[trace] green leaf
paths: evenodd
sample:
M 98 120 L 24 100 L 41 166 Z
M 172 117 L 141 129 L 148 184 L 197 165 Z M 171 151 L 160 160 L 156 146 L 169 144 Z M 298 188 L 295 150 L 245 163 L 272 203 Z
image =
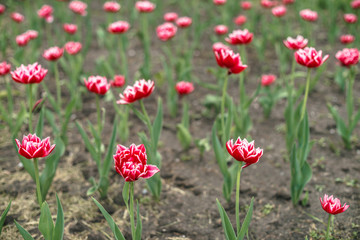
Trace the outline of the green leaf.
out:
M 24 122 L 26 117 L 27 111 L 24 105 L 23 106 L 22 104 L 21 109 L 17 115 L 17 116 L 15 124 L 11 130 L 12 135 L 15 137 L 23 125 Z
M 62 124 L 61 129 L 62 134 L 66 134 L 68 123 L 69 123 L 72 112 L 72 111 L 76 105 L 77 100 L 76 97 L 73 97 L 69 103 L 68 102 L 67 106 L 65 110 L 65 114 L 64 115 Z
M 25 230 L 16 220 L 14 220 L 15 224 L 18 229 L 24 240 L 34 240 L 30 234 L 30 233 Z
M 97 147 L 100 143 L 101 145 L 101 138 L 99 134 L 97 129 L 95 129 L 94 125 L 88 120 L 87 120 L 90 131 L 95 140 L 95 143 Z M 101 161 L 101 159 L 98 160 Z
M 46 93 L 46 98 L 50 100 L 49 101 L 52 107 L 57 113 L 58 114 L 60 114 L 61 110 L 59 108 L 58 110 L 58 105 L 55 99 L 52 95 L 45 83 L 46 82 L 42 82 L 41 84 L 44 89 Z
M 225 234 L 226 240 L 235 240 L 236 238 L 235 232 L 228 216 L 226 212 L 222 206 L 218 199 L 216 199 L 217 203 L 218 209 L 219 210 L 222 222 L 223 229 Z
M 130 107 L 138 118 L 145 124 L 147 124 L 147 120 L 145 116 L 139 111 L 131 104 L 127 105 L 130 106 Z
M 125 182 L 124 187 L 123 185 L 122 196 L 128 210 L 129 194 L 129 184 L 130 186 L 129 182 Z
M 327 106 L 332 116 L 335 121 L 337 127 L 337 131 L 340 136 L 347 139 L 350 139 L 349 132 L 346 126 L 344 121 L 340 116 L 338 112 L 334 107 L 329 104 L 327 104 Z
M 51 185 L 56 172 L 57 167 L 61 157 L 64 154 L 65 150 L 65 146 L 63 142 L 60 137 L 55 137 L 55 142 L 56 146 L 51 155 L 46 158 L 45 163 L 45 167 L 41 174 L 40 178 L 40 182 L 42 198 L 44 201 L 46 198 L 46 196 Z
M 9 210 L 10 210 L 11 205 L 11 201 L 10 201 L 7 207 L 3 213 L 2 214 L 0 220 L 0 234 L 1 236 L 2 228 L 3 226 L 7 215 Z
M 214 123 L 212 130 L 212 143 L 215 155 L 215 157 L 222 173 L 223 175 L 224 176 L 228 174 L 227 162 L 225 160 L 225 155 L 224 151 L 216 134 L 216 127 Z
M 80 134 L 81 135 L 83 140 L 86 147 L 93 159 L 96 163 L 99 170 L 100 164 L 97 153 L 94 147 L 91 143 L 88 136 L 84 130 L 80 122 L 76 121 L 76 125 Z
M 50 211 L 49 207 L 46 201 L 42 203 L 41 209 L 41 213 L 39 223 L 39 229 L 43 236 L 44 236 L 45 240 L 51 240 L 53 235 L 54 226 Z
M 92 198 L 95 203 L 98 207 L 107 221 L 109 226 L 111 229 L 116 239 L 117 240 L 125 240 L 124 236 L 123 235 L 120 231 L 118 227 L 115 223 L 112 217 L 111 216 L 103 207 L 96 199 Z
M 180 142 L 180 143 L 183 148 L 184 149 L 188 149 L 191 144 L 192 140 L 192 137 L 188 129 L 182 124 L 177 124 L 177 137 Z
M 86 196 L 91 196 L 92 195 L 98 190 L 98 186 L 96 185 L 94 186 L 93 186 L 88 189 L 86 194 L 88 195 Z
M 135 232 L 135 240 L 141 240 L 142 230 L 142 225 L 141 218 L 139 212 L 139 205 L 137 201 L 137 220 Z
M 40 114 L 36 128 L 36 135 L 40 138 L 42 139 L 42 134 L 44 125 L 44 121 L 45 109 L 43 108 L 41 108 Z
M 153 128 L 152 132 L 153 136 L 151 136 L 152 141 L 153 145 L 153 150 L 154 152 L 157 150 L 158 142 L 161 132 L 162 128 L 163 114 L 163 110 L 161 98 L 159 98 L 158 101 L 158 110 L 155 118 L 152 129 Z
M 45 112 L 45 116 L 47 120 L 52 128 L 53 132 L 54 130 L 54 135 L 58 135 L 59 133 L 58 125 L 57 124 L 55 120 L 54 115 L 51 111 L 47 110 Z
M 64 218 L 63 209 L 60 201 L 57 194 L 56 193 L 57 207 L 57 216 L 55 226 L 53 233 L 53 237 L 52 240 L 61 240 L 63 239 L 64 225 Z
M 237 238 L 237 240 L 243 240 L 243 239 L 245 235 L 248 231 L 249 226 L 252 218 L 253 211 L 253 207 L 254 197 L 252 197 L 249 209 L 248 209 L 247 213 L 240 230 L 239 234 Z

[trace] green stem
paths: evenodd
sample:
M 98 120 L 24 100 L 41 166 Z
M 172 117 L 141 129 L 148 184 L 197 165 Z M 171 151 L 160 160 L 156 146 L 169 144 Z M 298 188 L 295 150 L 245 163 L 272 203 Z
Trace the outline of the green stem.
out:
M 329 237 L 330 230 L 330 227 L 333 216 L 332 214 L 329 214 L 327 226 L 326 234 L 325 239 L 327 240 L 331 239 Z
M 32 133 L 33 133 L 32 124 L 32 113 L 33 101 L 32 86 L 33 86 L 32 84 L 28 84 L 29 88 L 28 87 L 29 91 L 29 132 Z
M 348 126 L 350 127 L 352 123 L 353 113 L 354 108 L 353 99 L 353 86 L 355 78 L 355 69 L 354 67 L 350 67 L 350 77 L 348 78 L 347 89 L 346 104 L 347 108 L 348 120 Z
M 101 117 L 100 100 L 98 94 L 96 94 L 96 100 L 97 116 L 98 132 L 99 137 L 100 139 L 97 144 L 99 145 L 97 147 L 98 151 L 98 159 L 99 165 L 100 167 L 101 157 L 101 145 L 102 121 Z
M 222 143 L 224 143 L 226 142 L 225 135 L 225 123 L 224 119 L 225 105 L 227 91 L 228 79 L 228 74 L 227 72 L 223 83 L 222 99 L 221 102 L 221 124 L 222 130 L 221 128 L 222 134 Z
M 310 83 L 311 73 L 311 68 L 308 68 L 307 75 L 306 83 L 306 87 L 305 91 L 304 100 L 302 108 L 300 122 L 301 122 L 305 114 L 306 109 L 306 105 L 308 97 Z
M 134 182 L 130 182 L 130 212 L 129 210 L 131 225 L 132 239 L 135 240 L 135 229 L 134 212 Z
M 143 35 L 144 51 L 144 75 L 146 75 L 142 77 L 149 78 L 150 76 L 150 43 L 148 31 L 148 23 L 146 15 L 146 13 L 143 13 L 141 18 L 142 20 L 142 31 Z
M 35 178 L 37 194 L 37 198 L 39 205 L 40 209 L 42 204 L 43 200 L 42 202 L 42 197 L 39 178 L 38 162 L 37 158 L 34 158 L 33 161 L 35 173 Z
M 236 191 L 236 204 L 235 208 L 236 214 L 236 219 L 237 231 L 237 235 L 239 235 L 240 231 L 240 222 L 239 209 L 239 205 L 240 187 L 240 180 L 242 168 L 242 164 L 240 162 L 239 164 L 237 174 Z
M 9 80 L 8 76 L 5 76 L 5 79 L 7 91 L 8 107 L 8 112 L 10 116 L 11 117 L 12 117 L 13 109 L 13 98 L 11 84 Z
M 152 135 L 152 128 L 150 119 L 148 114 L 147 113 L 146 109 L 145 108 L 145 104 L 144 106 L 143 100 L 138 101 L 140 102 L 141 109 L 146 120 L 146 124 L 148 128 L 150 134 L 150 138 Z
M 56 92 L 57 98 L 58 110 L 60 122 L 61 122 L 61 105 L 62 107 L 61 100 L 61 86 L 59 76 L 59 74 L 57 62 L 55 62 L 54 65 L 54 72 L 56 84 Z
M 123 34 L 120 36 L 121 38 L 119 42 L 119 49 L 122 66 L 122 70 L 121 68 L 123 74 L 124 74 L 126 81 L 128 80 L 128 73 L 127 68 L 128 70 L 127 63 L 126 51 L 125 42 L 125 36 Z

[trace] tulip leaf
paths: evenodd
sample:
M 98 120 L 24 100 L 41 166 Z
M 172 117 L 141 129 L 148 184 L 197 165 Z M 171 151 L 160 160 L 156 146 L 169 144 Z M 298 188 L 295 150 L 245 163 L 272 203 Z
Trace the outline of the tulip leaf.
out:
M 11 201 L 10 201 L 7 207 L 2 214 L 0 218 L 0 234 L 1 236 L 2 228 L 3 226 L 7 215 L 9 210 L 10 210 L 11 205 Z
M 212 130 L 212 143 L 215 155 L 215 157 L 217 161 L 223 176 L 227 174 L 228 174 L 227 162 L 225 160 L 225 154 L 223 149 L 220 144 L 220 142 L 216 134 L 216 126 L 214 123 Z
M 122 196 L 128 210 L 129 194 L 129 184 L 130 186 L 129 182 L 125 182 L 123 188 L 122 192 Z
M 39 229 L 43 236 L 44 236 L 45 240 L 51 240 L 53 235 L 54 226 L 50 211 L 49 207 L 46 201 L 42 203 L 41 209 L 41 213 L 39 223 Z
M 90 131 L 95 140 L 95 146 L 99 146 L 99 143 L 100 145 L 102 141 L 97 128 L 96 130 L 94 126 L 89 120 L 87 120 Z M 99 163 L 101 160 L 102 159 L 98 159 Z
M 142 226 L 141 217 L 139 213 L 139 205 L 137 201 L 137 220 L 135 232 L 135 240 L 141 240 L 142 230 Z
M 112 231 L 116 239 L 117 240 L 125 240 L 125 239 L 123 235 L 116 224 L 111 216 L 104 208 L 96 199 L 92 198 L 93 200 L 100 210 L 108 223 L 108 224 Z
M 32 237 L 29 232 L 28 232 L 15 220 L 14 219 L 15 224 L 18 229 L 24 240 L 34 240 L 34 238 L 32 238 Z
M 41 174 L 40 178 L 40 182 L 42 198 L 44 201 L 46 198 L 46 196 L 51 185 L 56 172 L 57 167 L 61 157 L 64 154 L 65 150 L 65 146 L 63 142 L 60 137 L 56 137 L 54 143 L 55 141 L 56 146 L 52 153 L 46 158 L 45 163 L 46 161 L 45 167 Z
M 152 140 L 153 152 L 155 153 L 157 149 L 158 143 L 160 136 L 162 128 L 163 114 L 163 108 L 161 98 L 159 98 L 158 101 L 158 108 L 156 116 L 153 124 L 152 131 L 153 136 L 151 136 Z
M 45 91 L 46 92 L 46 96 L 50 103 L 53 108 L 58 113 L 56 114 L 60 114 L 61 110 L 58 107 L 58 105 L 55 99 L 52 95 L 48 88 L 44 82 L 41 83 L 41 84 Z
M 70 116 L 71 118 L 72 111 L 76 105 L 77 100 L 76 97 L 72 97 L 71 101 L 68 103 L 65 109 L 65 113 L 63 119 L 61 128 L 61 132 L 62 134 L 66 134 L 67 129 L 69 121 L 70 121 Z
M 61 240 L 63 239 L 64 227 L 64 218 L 63 209 L 60 201 L 57 194 L 56 193 L 57 207 L 57 216 L 55 226 L 53 233 L 53 235 L 52 240 Z
M 237 237 L 237 240 L 243 240 L 243 239 L 245 235 L 248 231 L 249 226 L 252 218 L 253 211 L 253 207 L 254 197 L 252 197 L 250 205 L 245 218 L 240 230 L 240 231 Z
M 226 212 L 222 206 L 218 199 L 216 199 L 217 203 L 218 209 L 220 213 L 223 229 L 225 234 L 226 240 L 234 240 L 236 239 L 236 235 L 232 225 L 228 216 Z
M 45 116 L 50 125 L 51 126 L 53 131 L 54 131 L 54 135 L 58 135 L 59 133 L 58 125 L 57 124 L 55 120 L 54 115 L 51 111 L 47 110 L 45 112 Z
M 230 139 L 230 135 L 231 129 L 233 123 L 233 119 L 234 113 L 233 115 L 234 108 L 234 104 L 232 100 L 233 99 L 229 99 L 228 104 L 229 102 L 228 112 L 225 124 L 225 129 L 221 130 L 224 132 L 224 139 Z
M 43 107 L 40 112 L 40 114 L 36 128 L 36 132 L 35 130 L 37 136 L 42 139 L 42 135 L 44 124 L 44 118 L 45 110 Z
M 180 142 L 180 143 L 183 148 L 184 149 L 188 149 L 192 141 L 192 137 L 188 129 L 182 124 L 177 124 L 177 137 Z
M 130 107 L 138 118 L 145 124 L 147 125 L 147 120 L 145 116 L 138 110 L 133 106 L 132 105 L 132 104 L 129 105 Z
M 87 150 L 89 151 L 91 156 L 96 163 L 99 170 L 100 164 L 98 161 L 98 158 L 97 153 L 94 147 L 91 143 L 88 136 L 82 126 L 80 122 L 76 121 L 76 125 L 81 135 Z
M 11 131 L 13 137 L 14 139 L 17 135 L 17 134 L 23 125 L 24 122 L 26 117 L 27 111 L 24 105 L 21 105 L 21 108 L 19 112 L 16 117 L 15 126 L 12 126 Z
M 354 117 L 352 122 L 350 126 L 349 127 L 349 132 L 352 133 L 353 131 L 360 119 L 360 109 L 359 109 L 356 114 L 355 117 Z

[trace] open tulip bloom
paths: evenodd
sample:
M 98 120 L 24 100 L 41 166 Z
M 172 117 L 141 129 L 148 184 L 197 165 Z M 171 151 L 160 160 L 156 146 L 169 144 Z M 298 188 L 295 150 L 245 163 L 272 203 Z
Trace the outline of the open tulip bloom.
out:
M 341 213 L 346 211 L 349 207 L 350 206 L 345 203 L 342 207 L 340 201 L 338 198 L 334 198 L 331 194 L 330 198 L 326 193 L 323 198 L 324 199 L 320 198 L 320 202 L 323 209 L 323 210 L 329 214 L 326 233 L 325 239 L 328 240 L 329 240 L 330 228 L 331 222 L 333 222 L 334 215 Z

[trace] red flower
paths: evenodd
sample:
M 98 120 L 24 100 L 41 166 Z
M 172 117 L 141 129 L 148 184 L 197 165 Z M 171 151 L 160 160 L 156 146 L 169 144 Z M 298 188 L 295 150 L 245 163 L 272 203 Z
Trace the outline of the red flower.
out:
M 55 147 L 55 143 L 54 145 L 50 145 L 50 139 L 48 136 L 47 138 L 42 140 L 35 135 L 37 134 L 30 134 L 27 136 L 23 136 L 23 139 L 21 143 L 18 139 L 15 139 L 18 149 L 18 153 L 24 157 L 28 159 L 39 158 L 43 158 L 47 156 L 52 152 Z
M 190 82 L 181 81 L 176 84 L 175 88 L 177 92 L 180 96 L 189 94 L 194 91 L 194 87 L 192 83 Z
M 218 65 L 223 68 L 227 68 L 229 74 L 234 73 L 232 74 L 237 74 L 241 72 L 247 68 L 247 65 L 242 65 L 241 59 L 239 54 L 235 54 L 232 50 L 222 48 L 218 51 L 214 51 L 214 52 Z
M 82 44 L 80 42 L 76 42 L 70 41 L 72 42 L 67 42 L 65 45 L 65 49 L 67 53 L 71 55 L 75 55 L 79 52 L 80 52 L 82 48 Z
M 276 76 L 272 74 L 268 75 L 262 75 L 261 82 L 262 86 L 269 86 L 275 82 L 276 78 Z
M 110 88 L 110 84 L 107 81 L 106 77 L 98 76 L 90 76 L 87 82 L 85 78 L 84 80 L 85 86 L 86 86 L 88 90 L 97 94 L 103 95 L 107 93 L 107 92 Z
M 296 39 L 289 37 L 285 40 L 283 42 L 285 46 L 289 49 L 294 50 L 302 49 L 305 48 L 308 43 L 308 40 L 303 37 L 304 36 L 298 35 L 296 38 Z
M 218 52 L 222 49 L 232 50 L 231 49 L 231 48 L 224 44 L 220 42 L 217 42 L 213 44 L 212 49 L 213 47 L 213 52 L 216 53 L 214 52 Z
M 149 1 L 137 1 L 135 5 L 135 7 L 139 12 L 144 13 L 152 12 L 155 8 L 157 6 L 153 3 Z
M 173 24 L 168 22 L 165 23 L 160 25 L 156 28 L 156 32 L 159 39 L 163 41 L 165 41 L 169 40 L 174 37 L 177 31 L 177 27 Z
M 12 12 L 14 13 L 11 13 L 11 16 L 12 20 L 18 23 L 20 23 L 24 21 L 24 16 L 21 14 L 16 12 Z
M 252 8 L 252 3 L 249 1 L 243 1 L 242 3 L 241 1 L 241 6 L 243 10 L 248 10 Z
M 247 19 L 247 17 L 243 15 L 241 15 L 237 16 L 234 20 L 234 23 L 239 26 L 244 25 L 242 24 L 246 23 Z
M 192 23 L 192 19 L 189 17 L 181 17 L 177 19 L 176 22 L 177 26 L 181 28 L 184 28 L 189 27 Z
M 45 50 L 43 54 L 43 56 L 46 60 L 51 61 L 55 61 L 59 59 L 63 54 L 64 49 L 62 48 L 60 48 L 56 46 Z
M 86 16 L 87 14 L 86 10 L 87 8 L 87 4 L 81 1 L 73 1 L 69 3 L 69 9 L 73 11 L 73 12 L 82 16 Z
M 344 14 L 343 19 L 344 17 L 345 22 L 349 23 L 353 24 L 351 23 L 356 23 L 357 21 L 357 16 L 355 14 L 347 13 L 349 14 Z
M 226 2 L 226 0 L 213 0 L 213 3 L 216 5 L 224 5 Z
M 0 4 L 0 14 L 3 14 L 5 12 L 6 8 L 3 4 Z
M 125 76 L 121 75 L 116 75 L 115 74 L 114 79 L 113 81 L 110 81 L 111 86 L 114 87 L 118 88 L 122 87 L 125 83 Z
M 349 207 L 350 206 L 345 203 L 342 207 L 340 200 L 337 198 L 334 199 L 332 194 L 329 198 L 327 194 L 325 194 L 324 197 L 324 199 L 320 198 L 320 200 L 323 210 L 330 214 L 335 215 L 346 211 Z
M 359 60 L 359 53 L 358 49 L 354 48 L 348 49 L 350 48 L 345 48 L 341 51 L 339 51 L 337 52 L 335 57 L 339 60 L 342 66 L 344 66 L 348 67 L 348 66 L 357 64 Z
M 118 22 L 111 23 L 108 28 L 108 32 L 115 34 L 119 34 L 127 32 L 130 27 L 130 24 L 128 22 L 124 21 L 116 21 Z
M 13 80 L 19 83 L 25 84 L 40 83 L 46 75 L 48 71 L 49 70 L 42 68 L 36 61 L 34 64 L 30 64 L 27 66 L 22 65 L 12 72 L 11 73 Z
M 279 6 L 272 8 L 272 14 L 276 17 L 281 17 L 285 15 L 287 11 L 286 7 L 281 5 L 282 6 Z
M 263 150 L 259 148 L 255 149 L 254 145 L 254 141 L 250 142 L 250 143 L 245 139 L 241 140 L 240 136 L 236 141 L 234 145 L 233 140 L 233 139 L 227 141 L 226 146 L 227 150 L 229 153 L 235 160 L 244 162 L 245 164 L 242 168 L 248 167 L 252 164 L 257 163 L 263 154 Z
M 283 2 L 282 0 L 283 4 L 287 5 L 288 4 L 292 4 L 296 1 L 294 0 L 283 0 Z
M 252 41 L 253 37 L 253 33 L 251 33 L 246 29 L 242 30 L 236 30 L 229 34 L 229 37 L 225 39 L 228 43 L 235 45 L 240 44 L 248 44 Z
M 265 8 L 270 8 L 276 5 L 275 4 L 273 1 L 269 0 L 261 0 L 261 6 Z
M 227 33 L 228 31 L 228 27 L 225 25 L 218 25 L 214 27 L 214 32 L 218 35 L 223 35 Z
M 114 1 L 107 1 L 109 2 L 105 2 L 103 6 L 104 11 L 108 12 L 115 13 L 119 11 L 121 7 L 120 4 Z
M 324 56 L 324 58 L 322 58 L 322 51 L 317 52 L 314 48 L 310 47 L 311 48 L 307 47 L 304 49 L 300 49 L 297 51 L 296 51 L 294 55 L 297 62 L 298 63 L 309 68 L 313 68 L 321 66 L 324 62 L 328 59 L 329 55 Z
M 341 43 L 344 44 L 349 44 L 353 42 L 354 42 L 355 38 L 354 36 L 350 34 L 345 34 L 347 35 L 342 35 L 340 38 Z
M 313 22 L 317 20 L 318 19 L 318 15 L 316 11 L 313 11 L 309 9 L 303 9 L 305 10 L 301 10 L 300 13 L 299 13 L 302 18 L 307 21 Z
M 18 46 L 26 46 L 30 40 L 29 36 L 26 34 L 25 33 L 18 35 L 16 38 L 16 42 Z
M 140 177 L 146 179 L 151 177 L 155 174 L 160 171 L 155 165 L 147 165 L 147 159 L 146 150 L 143 144 L 137 146 L 133 144 L 128 148 L 119 144 L 117 146 L 117 150 L 115 155 L 113 155 L 115 167 L 115 170 L 124 178 L 126 182 L 132 182 L 138 180 Z
M 155 85 L 154 81 L 149 80 L 147 81 L 143 79 L 142 80 L 136 81 L 134 85 L 132 86 L 127 86 L 123 93 L 124 94 L 120 94 L 120 100 L 116 102 L 119 104 L 129 104 L 136 101 L 149 96 L 153 91 L 155 87 L 154 85 Z
M 360 0 L 354 0 L 351 2 L 351 6 L 353 9 L 357 9 L 360 8 Z
M 168 22 L 173 22 L 178 18 L 178 14 L 174 12 L 167 12 L 169 13 L 165 13 L 164 16 L 164 20 Z
M 77 25 L 75 24 L 69 24 L 65 23 L 63 26 L 64 31 L 70 34 L 75 34 L 77 31 Z
M 24 33 L 24 34 L 28 35 L 29 39 L 32 40 L 37 38 L 38 36 L 38 31 L 34 30 L 29 30 Z
M 44 18 L 46 21 L 46 22 L 50 23 L 53 22 L 53 8 L 51 6 L 47 5 L 43 5 L 37 12 L 37 13 L 40 18 Z
M 11 69 L 11 64 L 9 64 L 5 61 L 4 61 L 0 63 L 0 76 L 3 76 L 9 73 Z

